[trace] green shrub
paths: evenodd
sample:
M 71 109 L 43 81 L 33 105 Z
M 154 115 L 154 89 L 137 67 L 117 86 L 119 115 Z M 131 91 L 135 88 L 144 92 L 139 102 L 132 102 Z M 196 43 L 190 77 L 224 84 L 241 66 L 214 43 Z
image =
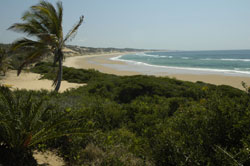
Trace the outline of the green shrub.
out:
M 38 144 L 54 138 L 73 133 L 80 132 L 74 126 L 75 119 L 71 119 L 69 113 L 65 112 L 59 112 L 54 110 L 53 106 L 49 104 L 45 104 L 43 97 L 38 100 L 35 96 L 33 99 L 33 92 L 28 93 L 28 95 L 18 92 L 12 93 L 8 88 L 0 86 L 0 151 L 1 155 L 0 162 L 5 165 L 23 165 L 36 165 L 36 161 L 33 158 L 31 150 Z
M 172 166 L 195 165 L 235 165 L 236 161 L 244 165 L 249 165 L 249 142 L 250 106 L 249 94 L 243 91 L 227 86 L 218 86 L 200 82 L 194 83 L 172 79 L 165 77 L 143 76 L 118 76 L 105 74 L 92 70 L 76 69 L 64 67 L 65 75 L 64 80 L 80 83 L 87 83 L 87 85 L 79 88 L 67 91 L 61 94 L 57 93 L 49 93 L 44 91 L 36 92 L 32 92 L 33 103 L 42 98 L 47 98 L 47 105 L 52 105 L 55 107 L 54 111 L 61 115 L 65 112 L 69 114 L 65 119 L 82 119 L 77 123 L 73 123 L 64 127 L 71 126 L 89 132 L 83 135 L 69 135 L 45 142 L 47 148 L 58 148 L 59 154 L 63 156 L 68 165 L 89 165 L 93 164 L 110 165 L 142 165 L 144 164 L 162 166 L 168 165 Z M 52 64 L 46 63 L 39 63 L 32 69 L 50 79 L 52 78 L 53 70 Z M 15 91 L 15 95 L 21 94 L 28 97 L 30 92 L 24 91 Z M 64 126 L 59 126 L 56 131 L 63 131 Z M 45 119 L 50 119 L 48 115 Z

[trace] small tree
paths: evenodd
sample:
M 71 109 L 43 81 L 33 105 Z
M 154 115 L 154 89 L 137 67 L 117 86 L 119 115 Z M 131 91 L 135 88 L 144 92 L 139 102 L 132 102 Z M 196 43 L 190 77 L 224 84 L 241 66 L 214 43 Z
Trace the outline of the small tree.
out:
M 2 164 L 10 166 L 31 166 L 36 165 L 36 162 L 32 155 L 32 150 L 37 144 L 59 137 L 83 132 L 79 129 L 74 125 L 79 121 L 71 117 L 71 112 L 57 111 L 54 110 L 52 105 L 46 104 L 39 97 L 36 101 L 34 95 L 33 97 L 33 92 L 29 92 L 28 96 L 23 95 L 23 93 L 11 92 L 8 88 L 0 86 L 0 157 L 0 165 Z
M 5 75 L 9 68 L 11 68 L 11 60 L 7 55 L 7 53 L 5 49 L 4 48 L 0 48 L 0 72 L 2 72 L 4 76 L 5 76 Z
M 85 17 L 81 16 L 79 22 L 67 33 L 65 37 L 63 35 L 63 29 L 62 25 L 63 17 L 63 9 L 61 1 L 56 3 L 57 8 L 56 10 L 51 3 L 44 1 L 40 1 L 40 3 L 36 5 L 31 7 L 22 17 L 23 23 L 17 23 L 12 25 L 9 29 L 27 34 L 29 36 L 34 37 L 37 39 L 36 41 L 26 38 L 21 39 L 14 42 L 12 46 L 12 50 L 20 49 L 24 49 L 29 50 L 29 54 L 26 59 L 18 69 L 18 75 L 19 75 L 24 66 L 37 61 L 47 55 L 54 55 L 54 65 L 58 64 L 58 69 L 56 78 L 54 80 L 53 84 L 55 87 L 55 91 L 59 90 L 61 84 L 63 71 L 62 64 L 64 57 L 62 50 L 66 42 L 72 38 L 75 34 L 82 23 L 84 18 Z

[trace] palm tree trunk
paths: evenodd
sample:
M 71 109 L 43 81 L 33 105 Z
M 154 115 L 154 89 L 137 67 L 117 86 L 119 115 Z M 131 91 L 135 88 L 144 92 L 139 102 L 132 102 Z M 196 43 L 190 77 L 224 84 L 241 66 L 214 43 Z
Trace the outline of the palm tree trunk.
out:
M 56 88 L 55 86 L 55 91 L 58 92 L 61 84 L 63 71 L 62 63 L 63 59 L 63 52 L 60 50 L 62 49 L 58 50 L 58 54 L 59 58 L 58 56 L 59 60 L 58 59 L 59 63 L 59 67 L 58 65 L 59 69 L 57 77 L 59 77 L 57 79 Z

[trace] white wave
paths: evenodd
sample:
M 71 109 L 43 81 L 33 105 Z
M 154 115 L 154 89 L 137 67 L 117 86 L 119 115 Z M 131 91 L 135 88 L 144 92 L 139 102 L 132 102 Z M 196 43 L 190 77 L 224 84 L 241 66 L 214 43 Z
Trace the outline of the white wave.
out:
M 109 58 L 112 60 L 116 60 L 121 61 L 132 64 L 140 66 L 148 66 L 158 68 L 172 69 L 183 70 L 196 71 L 213 72 L 228 73 L 245 74 L 250 75 L 250 71 L 246 71 L 238 70 L 236 70 L 240 68 L 235 68 L 234 70 L 222 69 L 216 69 L 204 68 L 200 68 L 184 67 L 176 67 L 170 66 L 154 65 L 142 62 L 138 62 L 131 60 L 129 60 L 119 59 L 123 56 L 119 56 L 117 57 Z
M 250 59 L 221 59 L 219 60 L 226 61 L 237 61 L 250 62 Z
M 239 61 L 246 62 L 250 62 L 250 59 L 225 59 L 227 58 L 218 59 L 207 58 L 203 59 L 200 60 L 209 60 L 222 61 Z
M 134 55 L 141 56 L 149 57 L 160 58 L 173 58 L 173 56 L 161 55 L 156 55 L 144 53 L 137 53 Z
M 188 57 L 183 57 L 180 59 L 185 59 L 186 60 L 191 58 Z
M 239 71 L 247 71 L 248 72 L 249 71 L 250 73 L 250 68 L 234 68 L 234 70 Z
M 206 58 L 204 59 L 199 59 L 202 60 L 219 60 L 217 59 Z
M 121 61 L 121 59 L 120 58 L 124 55 L 119 55 L 121 56 L 118 56 L 110 58 L 110 60 L 117 61 L 117 60 Z
M 136 53 L 135 55 L 139 56 L 143 56 L 152 57 L 159 58 L 160 56 L 159 55 L 155 55 L 143 53 Z
M 250 71 L 233 70 L 223 69 L 216 69 L 204 68 L 200 68 L 184 67 L 177 67 L 169 66 L 153 65 L 149 64 L 140 62 L 141 63 L 134 63 L 140 65 L 144 65 L 148 66 L 161 68 L 172 69 L 182 70 L 197 71 L 212 72 L 228 73 L 232 73 L 245 74 L 250 75 Z

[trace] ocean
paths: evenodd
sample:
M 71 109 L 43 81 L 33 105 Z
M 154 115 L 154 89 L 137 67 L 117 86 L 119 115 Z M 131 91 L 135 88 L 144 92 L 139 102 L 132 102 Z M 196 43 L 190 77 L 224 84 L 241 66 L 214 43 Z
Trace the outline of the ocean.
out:
M 223 50 L 219 51 L 177 51 L 155 52 L 149 52 L 130 54 L 125 55 L 113 58 L 113 60 L 118 60 L 123 61 L 134 64 L 138 66 L 144 66 L 151 67 L 154 72 L 162 72 L 166 69 L 172 69 L 167 71 L 174 71 L 174 70 L 195 72 L 205 72 L 214 74 L 219 73 L 229 74 L 234 75 L 241 75 L 250 76 L 250 50 Z

